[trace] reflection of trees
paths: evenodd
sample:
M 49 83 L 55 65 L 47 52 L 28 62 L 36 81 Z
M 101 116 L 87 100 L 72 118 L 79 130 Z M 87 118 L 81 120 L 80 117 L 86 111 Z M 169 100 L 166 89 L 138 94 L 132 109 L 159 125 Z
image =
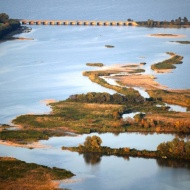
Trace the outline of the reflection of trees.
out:
M 156 159 L 158 166 L 162 167 L 166 167 L 179 168 L 186 168 L 190 169 L 190 162 L 182 160 L 178 160 L 166 159 Z
M 89 153 L 84 153 L 83 156 L 84 159 L 87 164 L 95 165 L 99 163 L 101 160 L 101 155 L 97 154 Z

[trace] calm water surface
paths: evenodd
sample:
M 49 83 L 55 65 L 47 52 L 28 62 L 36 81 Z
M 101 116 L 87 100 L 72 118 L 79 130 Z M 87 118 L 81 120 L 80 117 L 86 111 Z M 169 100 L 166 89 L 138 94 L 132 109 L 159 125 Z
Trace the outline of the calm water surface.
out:
M 44 26 L 32 26 L 32 32 L 18 35 L 16 36 L 33 38 L 35 40 L 17 41 L 8 41 L 0 44 L 0 114 L 0 123 L 10 123 L 17 115 L 29 113 L 47 113 L 51 110 L 41 100 L 48 99 L 62 100 L 75 93 L 85 93 L 91 91 L 115 93 L 89 81 L 88 78 L 81 76 L 84 70 L 94 69 L 86 66 L 86 62 L 101 62 L 107 65 L 146 62 L 145 68 L 147 74 L 154 74 L 150 68 L 152 64 L 170 57 L 164 52 L 171 51 L 184 56 L 183 64 L 177 65 L 177 69 L 168 74 L 156 74 L 158 82 L 171 88 L 185 88 L 190 89 L 189 77 L 190 63 L 190 51 L 189 46 L 170 42 L 172 40 L 190 40 L 190 29 L 168 29 L 124 27 Z M 62 183 L 61 187 L 76 190 L 102 189 L 137 190 L 143 189 L 187 190 L 190 186 L 190 174 L 189 165 L 184 162 L 176 162 L 168 160 L 163 160 L 131 158 L 124 158 L 112 156 L 94 157 L 60 150 L 60 146 L 74 146 L 84 141 L 86 135 L 75 137 L 69 137 L 51 138 L 47 141 L 40 142 L 51 147 L 29 150 L 30 149 L 0 145 L 0 156 L 12 156 L 27 162 L 33 162 L 53 167 L 54 166 L 70 170 L 77 175 L 73 179 L 76 183 Z M 7 12 L 12 18 L 33 19 L 71 19 L 78 20 L 82 19 L 89 20 L 125 20 L 129 18 L 136 20 L 146 20 L 150 18 L 157 20 L 169 20 L 185 16 L 190 19 L 190 0 L 185 0 L 181 3 L 177 0 L 161 0 L 156 2 L 151 0 L 136 0 L 132 1 L 126 0 L 98 0 L 94 1 L 82 0 L 30 0 L 26 1 L 20 0 L 0 0 L 0 12 Z M 172 139 L 174 135 L 141 135 L 136 133 L 115 135 L 110 133 L 101 135 L 104 145 L 114 147 L 130 146 L 135 148 L 155 150 L 158 144 Z M 183 34 L 187 37 L 178 39 L 149 37 L 148 34 L 162 33 Z M 114 45 L 115 48 L 107 49 L 104 45 Z

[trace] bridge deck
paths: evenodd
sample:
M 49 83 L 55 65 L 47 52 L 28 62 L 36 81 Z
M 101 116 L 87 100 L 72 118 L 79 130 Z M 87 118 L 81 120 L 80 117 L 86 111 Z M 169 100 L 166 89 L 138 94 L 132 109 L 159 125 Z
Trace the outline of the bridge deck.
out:
M 134 26 L 139 25 L 136 22 L 132 21 L 103 21 L 87 20 L 21 20 L 20 22 L 25 25 L 25 24 L 34 25 L 92 25 L 103 26 L 101 25 L 110 26 Z

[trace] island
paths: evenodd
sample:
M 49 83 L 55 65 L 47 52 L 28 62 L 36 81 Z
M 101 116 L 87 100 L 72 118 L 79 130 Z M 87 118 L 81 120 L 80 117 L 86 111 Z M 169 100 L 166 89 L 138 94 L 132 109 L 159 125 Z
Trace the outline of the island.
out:
M 162 143 L 158 146 L 156 151 L 142 150 L 132 149 L 128 147 L 120 148 L 112 148 L 104 146 L 101 146 L 102 142 L 101 138 L 99 136 L 93 135 L 95 136 L 88 136 L 85 141 L 83 145 L 81 144 L 77 147 L 62 147 L 62 150 L 67 150 L 71 151 L 78 152 L 81 154 L 89 153 L 93 154 L 106 155 L 127 156 L 135 157 L 156 158 L 161 158 L 166 159 L 166 158 L 190 160 L 190 141 L 185 142 L 184 140 L 180 140 L 179 138 L 175 138 L 170 142 Z

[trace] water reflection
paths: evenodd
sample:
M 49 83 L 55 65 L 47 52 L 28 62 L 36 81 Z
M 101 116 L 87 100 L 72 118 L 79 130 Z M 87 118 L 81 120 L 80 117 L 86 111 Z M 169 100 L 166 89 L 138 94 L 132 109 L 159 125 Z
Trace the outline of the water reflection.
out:
M 190 162 L 188 161 L 182 160 L 166 159 L 160 158 L 156 158 L 158 159 L 154 159 L 156 160 L 156 164 L 160 167 L 161 167 L 165 168 L 163 167 L 178 168 L 183 168 L 190 169 Z M 110 157 L 106 155 L 102 155 L 97 153 L 83 153 L 83 157 L 86 164 L 89 165 L 96 165 L 100 163 L 102 159 L 102 157 Z M 114 156 L 117 157 L 121 157 L 125 160 L 129 161 L 130 160 L 130 156 L 124 155 L 126 156 Z M 151 158 L 142 158 L 145 159 L 153 159 Z
M 84 160 L 86 164 L 95 165 L 101 162 L 101 155 L 99 154 L 85 153 L 83 155 Z
M 96 153 L 83 153 L 83 157 L 86 164 L 91 165 L 96 165 L 100 163 L 102 159 L 102 157 L 109 157 L 108 155 L 104 155 Z M 130 160 L 129 156 L 126 155 L 122 156 L 118 155 L 120 156 L 114 155 L 116 157 L 121 157 L 125 160 Z
M 163 167 L 179 168 L 185 168 L 190 169 L 190 162 L 188 161 L 181 160 L 165 159 L 156 159 L 158 166 Z

